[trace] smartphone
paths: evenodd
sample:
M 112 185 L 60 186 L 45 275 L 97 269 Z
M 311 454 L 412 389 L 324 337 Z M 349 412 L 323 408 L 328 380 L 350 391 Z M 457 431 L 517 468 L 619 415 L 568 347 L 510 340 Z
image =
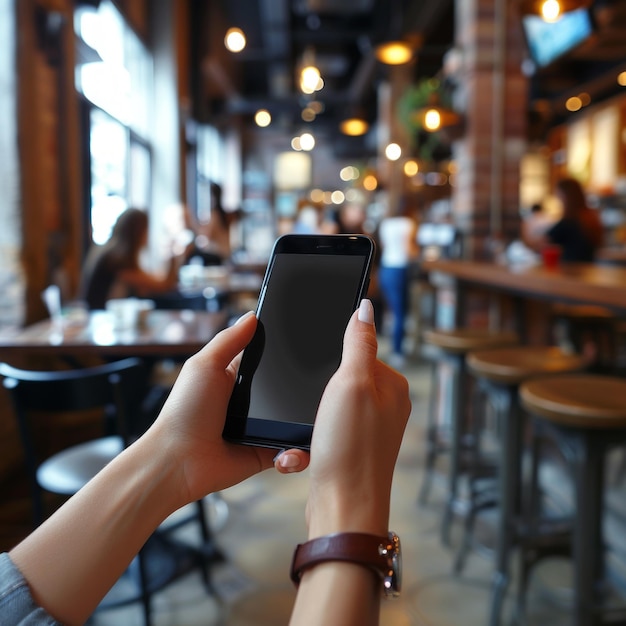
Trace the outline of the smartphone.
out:
M 275 242 L 261 288 L 256 312 L 258 324 L 254 337 L 243 353 L 234 389 L 229 403 L 223 437 L 232 442 L 274 448 L 309 448 L 316 413 L 325 386 L 338 367 L 341 359 L 343 336 L 349 319 L 367 292 L 374 248 L 373 240 L 363 235 L 294 235 L 283 235 Z

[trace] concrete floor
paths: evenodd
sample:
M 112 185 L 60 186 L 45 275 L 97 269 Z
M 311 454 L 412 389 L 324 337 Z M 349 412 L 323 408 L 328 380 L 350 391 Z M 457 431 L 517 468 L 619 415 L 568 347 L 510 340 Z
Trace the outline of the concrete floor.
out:
M 268 471 L 207 500 L 217 543 L 227 558 L 212 569 L 219 602 L 205 591 L 198 573 L 192 572 L 156 595 L 153 601 L 155 626 L 275 626 L 287 623 L 294 597 L 294 589 L 287 576 L 293 547 L 305 538 L 304 509 L 307 487 L 307 474 L 284 476 Z M 484 626 L 487 622 L 492 567 L 489 550 L 471 552 L 463 575 L 452 574 L 453 549 L 460 539 L 460 524 L 455 524 L 451 548 L 442 546 L 439 537 L 440 522 L 445 492 L 443 480 L 435 482 L 428 503 L 422 506 L 417 505 L 417 494 L 423 475 L 423 439 L 430 389 L 430 377 L 427 365 L 414 358 L 409 360 L 404 371 L 410 381 L 413 409 L 401 450 L 394 479 L 390 528 L 399 533 L 403 548 L 403 592 L 401 598 L 383 602 L 381 622 L 384 626 Z M 558 626 L 570 623 L 567 612 L 569 563 L 553 561 L 539 567 L 533 577 L 528 602 L 528 623 Z M 136 606 L 96 613 L 94 626 L 128 626 L 143 624 L 141 610 Z M 492 544 L 494 537 L 487 515 L 480 529 L 485 544 Z M 512 601 L 507 599 L 503 624 L 510 623 Z M 385 357 L 385 344 L 383 340 L 380 354 Z

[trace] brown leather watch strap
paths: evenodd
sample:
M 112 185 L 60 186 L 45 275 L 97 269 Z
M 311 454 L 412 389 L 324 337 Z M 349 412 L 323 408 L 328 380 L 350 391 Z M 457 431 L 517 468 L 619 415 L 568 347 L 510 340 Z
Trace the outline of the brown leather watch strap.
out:
M 389 556 L 384 553 L 392 548 L 389 537 L 355 532 L 353 533 L 338 533 L 319 537 L 298 545 L 294 553 L 290 573 L 292 581 L 297 585 L 300 581 L 303 570 L 323 562 L 332 561 L 345 561 L 364 565 L 369 567 L 382 577 L 390 573 Z

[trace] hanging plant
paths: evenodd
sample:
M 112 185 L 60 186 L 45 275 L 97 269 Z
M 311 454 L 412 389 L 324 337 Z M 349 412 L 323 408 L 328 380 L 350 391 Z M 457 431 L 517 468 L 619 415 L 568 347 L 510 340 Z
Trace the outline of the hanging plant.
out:
M 442 154 L 449 154 L 449 141 L 441 132 L 428 130 L 425 125 L 424 113 L 430 106 L 451 111 L 451 98 L 449 93 L 442 85 L 441 81 L 436 78 L 427 78 L 408 88 L 398 101 L 397 106 L 397 114 L 400 122 L 406 130 L 420 158 L 427 160 L 439 160 Z

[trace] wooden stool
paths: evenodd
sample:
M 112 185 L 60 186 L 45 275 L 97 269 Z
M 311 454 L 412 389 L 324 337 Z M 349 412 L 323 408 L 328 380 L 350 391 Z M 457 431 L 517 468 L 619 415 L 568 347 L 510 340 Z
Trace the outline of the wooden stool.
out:
M 463 471 L 462 460 L 463 448 L 472 448 L 475 443 L 470 436 L 471 430 L 466 417 L 467 393 L 467 376 L 465 364 L 465 355 L 472 350 L 483 349 L 516 344 L 518 340 L 516 333 L 505 331 L 493 331 L 485 329 L 458 329 L 448 330 L 428 329 L 423 336 L 426 348 L 434 349 L 434 353 L 429 356 L 433 359 L 431 399 L 426 436 L 426 445 L 425 474 L 419 497 L 420 503 L 424 503 L 428 496 L 434 473 L 436 461 L 439 455 L 449 452 L 450 458 L 448 472 L 448 491 L 442 526 L 442 541 L 448 546 L 450 529 L 454 508 L 458 498 L 458 490 L 459 478 Z M 437 417 L 437 404 L 435 398 L 440 384 L 439 365 L 444 362 L 452 365 L 452 379 L 443 403 L 443 428 Z
M 500 443 L 499 451 L 497 492 L 495 498 L 487 502 L 479 500 L 476 506 L 470 505 L 470 513 L 466 519 L 465 535 L 455 563 L 456 572 L 461 570 L 471 542 L 474 518 L 479 509 L 487 505 L 499 505 L 497 528 L 496 562 L 494 579 L 498 604 L 493 606 L 497 619 L 491 623 L 498 623 L 501 601 L 509 579 L 509 558 L 513 548 L 521 538 L 522 529 L 515 530 L 517 520 L 521 518 L 522 508 L 522 462 L 524 431 L 524 420 L 519 407 L 518 390 L 521 383 L 535 376 L 573 372 L 584 368 L 585 360 L 581 356 L 567 353 L 557 347 L 520 346 L 508 348 L 471 352 L 466 359 L 469 372 L 476 377 L 496 411 Z M 537 560 L 548 554 L 560 553 L 569 548 L 568 537 L 562 533 L 546 541 L 545 532 L 540 542 L 534 543 Z M 529 562 L 523 565 L 518 599 L 525 596 L 526 571 L 533 565 Z M 470 487 L 471 496 L 475 495 Z
M 610 611 L 602 608 L 602 586 L 605 581 L 604 563 L 603 520 L 605 476 L 604 469 L 607 452 L 613 447 L 626 443 L 626 380 L 615 377 L 592 375 L 569 375 L 560 377 L 532 380 L 522 384 L 519 393 L 522 406 L 535 417 L 535 422 L 552 437 L 567 459 L 573 480 L 575 495 L 573 529 L 574 588 L 573 592 L 572 623 L 576 626 L 594 626 L 609 622 Z M 620 623 L 624 623 L 624 607 L 620 612 Z

